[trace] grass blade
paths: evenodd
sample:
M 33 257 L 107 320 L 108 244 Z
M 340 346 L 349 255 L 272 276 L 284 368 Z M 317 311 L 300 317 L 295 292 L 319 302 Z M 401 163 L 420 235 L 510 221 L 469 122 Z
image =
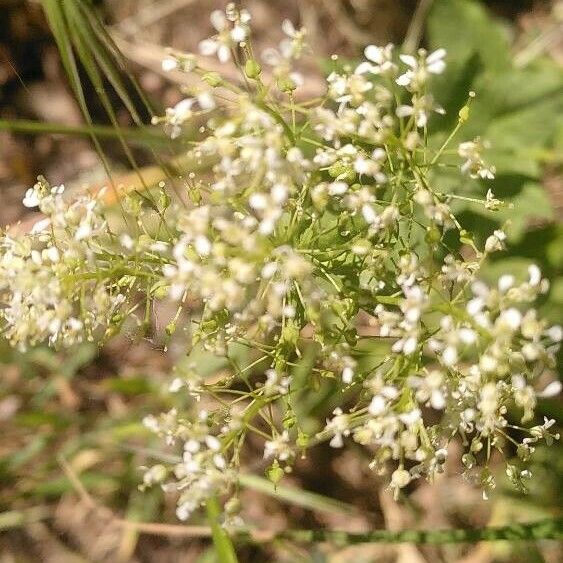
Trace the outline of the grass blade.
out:
M 0 119 L 0 131 L 7 131 L 15 133 L 28 134 L 56 134 L 72 136 L 89 136 L 94 135 L 100 138 L 115 138 L 121 136 L 130 142 L 145 145 L 154 145 L 169 144 L 169 139 L 164 134 L 157 132 L 139 128 L 125 127 L 120 127 L 117 131 L 113 126 L 96 125 L 74 126 L 57 123 L 47 123 L 28 120 L 12 120 Z
M 285 502 L 311 510 L 339 514 L 353 514 L 359 512 L 355 507 L 346 503 L 315 493 L 296 488 L 279 484 L 275 485 L 266 479 L 255 475 L 245 474 L 241 474 L 239 478 L 240 484 L 244 487 L 276 498 Z
M 89 126 L 93 127 L 93 121 L 87 103 L 71 41 L 70 42 L 71 32 L 70 27 L 64 9 L 67 4 L 58 0 L 41 0 L 44 11 L 50 28 L 57 44 L 63 66 L 84 118 Z M 110 167 L 98 139 L 95 134 L 91 134 L 91 138 L 105 171 L 115 195 L 116 199 L 119 199 L 117 188 L 113 182 Z

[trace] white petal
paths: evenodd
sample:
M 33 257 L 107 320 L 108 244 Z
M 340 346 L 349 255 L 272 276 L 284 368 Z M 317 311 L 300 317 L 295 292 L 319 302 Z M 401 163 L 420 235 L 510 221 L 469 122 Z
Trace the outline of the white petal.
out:
M 31 231 L 32 235 L 40 233 L 45 231 L 51 225 L 51 221 L 48 217 L 44 219 L 40 220 L 33 225 Z
M 412 76 L 410 72 L 407 72 L 400 76 L 396 79 L 396 83 L 401 86 L 408 86 L 411 82 Z
M 296 34 L 296 30 L 292 21 L 288 19 L 284 19 L 282 23 L 282 31 L 288 36 L 293 38 Z
M 217 56 L 219 60 L 221 63 L 225 63 L 229 61 L 231 57 L 231 52 L 228 46 L 222 44 L 218 46 L 217 52 Z
M 439 48 L 433 52 L 428 55 L 426 59 L 427 64 L 429 65 L 442 59 L 446 56 L 446 50 L 442 48 Z
M 222 31 L 226 26 L 226 17 L 222 10 L 214 10 L 210 15 L 210 20 L 214 28 L 218 31 Z
M 29 188 L 26 193 L 22 202 L 24 206 L 29 208 L 38 206 L 40 202 L 40 198 L 38 192 L 33 188 Z
M 211 251 L 212 246 L 208 238 L 203 235 L 197 235 L 194 246 L 197 253 L 201 256 L 207 256 Z
M 477 335 L 475 331 L 469 328 L 461 328 L 458 332 L 458 336 L 462 343 L 469 345 L 475 343 L 477 339 Z
M 342 379 L 345 384 L 350 384 L 352 381 L 354 374 L 354 370 L 350 367 L 348 366 L 343 369 L 342 374 Z
M 416 122 L 417 128 L 421 128 L 425 127 L 427 123 L 428 117 L 425 111 L 419 111 L 417 115 Z
M 280 63 L 282 58 L 277 50 L 273 48 L 266 48 L 262 53 L 262 60 L 267 64 L 272 66 L 276 66 Z
M 177 118 L 182 121 L 186 120 L 191 114 L 191 109 L 193 105 L 195 100 L 192 98 L 185 98 L 176 104 L 174 108 L 174 113 Z
M 367 73 L 376 73 L 377 69 L 377 67 L 373 65 L 369 62 L 363 62 L 358 65 L 355 70 L 355 74 L 359 75 Z
M 437 410 L 440 410 L 444 408 L 446 404 L 446 401 L 443 392 L 439 390 L 433 390 L 431 394 L 430 403 L 432 407 Z
M 408 337 L 404 343 L 403 348 L 403 354 L 408 355 L 413 354 L 417 347 L 417 339 L 414 337 Z
M 428 65 L 427 68 L 428 72 L 432 73 L 433 74 L 440 74 L 444 71 L 446 67 L 446 63 L 442 60 L 437 60 L 439 61 L 433 62 L 434 63 Z
M 414 111 L 414 107 L 407 105 L 401 105 L 396 108 L 396 113 L 397 117 L 407 117 L 412 115 Z
M 377 218 L 377 215 L 374 209 L 369 205 L 366 204 L 362 206 L 362 214 L 364 218 L 367 223 L 371 224 L 375 222 Z
M 330 446 L 334 448 L 340 448 L 343 446 L 343 442 L 342 435 L 340 434 L 336 434 L 331 440 L 329 443 Z
M 401 54 L 400 57 L 401 61 L 405 63 L 408 66 L 413 69 L 417 67 L 417 62 L 416 58 L 411 55 L 403 54 Z
M 218 44 L 215 40 L 211 39 L 204 39 L 199 44 L 199 50 L 202 55 L 207 56 L 213 55 L 217 52 L 218 48 Z
M 209 91 L 205 91 L 198 94 L 197 98 L 200 108 L 206 110 L 210 110 L 216 108 L 216 103 L 214 97 Z
M 550 382 L 542 392 L 538 393 L 538 396 L 545 398 L 555 397 L 555 396 L 559 395 L 563 387 L 562 383 L 559 381 Z
M 330 195 L 341 195 L 345 193 L 348 189 L 348 185 L 344 182 L 337 182 L 339 181 L 331 183 L 328 187 L 328 191 Z
M 513 275 L 505 274 L 500 277 L 498 281 L 498 287 L 500 292 L 504 293 L 514 285 L 515 279 Z
M 501 320 L 512 330 L 516 330 L 520 327 L 522 320 L 522 315 L 518 309 L 514 308 L 510 308 L 502 312 L 500 316 Z
M 546 331 L 547 336 L 554 342 L 556 343 L 561 342 L 562 339 L 563 341 L 563 328 L 559 325 L 555 325 L 551 327 Z
M 537 265 L 533 264 L 529 266 L 528 271 L 530 279 L 529 280 L 529 284 L 533 286 L 536 286 L 540 284 L 541 280 L 541 271 L 540 269 Z
M 374 45 L 369 45 L 364 49 L 364 54 L 367 59 L 375 63 L 380 64 L 384 62 L 384 58 L 383 49 Z
M 172 57 L 167 57 L 163 59 L 162 64 L 162 70 L 166 72 L 168 72 L 174 70 L 178 67 L 178 63 L 176 59 Z
M 379 395 L 373 396 L 373 398 L 368 408 L 368 413 L 374 416 L 377 416 L 383 413 L 386 409 L 386 403 L 383 397 Z
M 451 366 L 456 363 L 458 358 L 458 354 L 456 348 L 452 346 L 447 346 L 442 355 L 442 360 L 446 366 Z
M 230 35 L 231 35 L 232 40 L 236 42 L 237 43 L 239 43 L 245 40 L 247 36 L 247 32 L 245 28 L 239 25 L 236 25 L 232 30 Z

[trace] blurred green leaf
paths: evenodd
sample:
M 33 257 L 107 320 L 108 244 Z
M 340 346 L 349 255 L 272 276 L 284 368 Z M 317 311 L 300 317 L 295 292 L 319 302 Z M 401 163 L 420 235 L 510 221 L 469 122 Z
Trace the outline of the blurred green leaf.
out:
M 441 0 L 433 3 L 427 22 L 429 40 L 432 48 L 446 47 L 450 59 L 460 62 L 467 60 L 473 53 L 477 53 L 489 69 L 501 70 L 510 66 L 509 40 L 506 30 L 501 24 L 491 18 L 485 7 L 479 1 L 467 0 Z
M 139 395 L 149 393 L 153 388 L 150 382 L 145 377 L 139 376 L 134 377 L 126 377 L 128 378 L 120 377 L 105 379 L 104 384 L 109 390 L 121 393 L 125 395 Z

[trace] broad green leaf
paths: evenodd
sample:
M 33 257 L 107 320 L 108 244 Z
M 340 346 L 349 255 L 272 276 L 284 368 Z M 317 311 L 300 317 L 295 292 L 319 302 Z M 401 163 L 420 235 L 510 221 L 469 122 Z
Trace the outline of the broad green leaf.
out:
M 38 506 L 23 510 L 17 510 L 2 512 L 0 514 L 0 531 L 4 531 L 25 526 L 47 519 L 51 515 L 51 511 L 46 507 L 42 506 Z
M 553 211 L 550 199 L 544 187 L 540 184 L 533 182 L 529 182 L 524 185 L 522 190 L 515 197 L 511 198 L 511 203 L 515 206 L 511 209 L 505 207 L 498 212 L 499 219 L 502 221 L 510 221 L 507 234 L 511 242 L 520 240 L 529 226 L 532 220 L 549 220 L 553 218 Z
M 478 53 L 485 67 L 496 70 L 505 69 L 511 65 L 508 39 L 506 31 L 501 24 L 493 19 L 481 2 L 470 0 L 440 0 L 434 2 L 427 21 L 427 30 L 430 44 L 433 49 L 443 47 L 447 50 L 449 59 L 460 63 L 467 60 L 473 53 Z

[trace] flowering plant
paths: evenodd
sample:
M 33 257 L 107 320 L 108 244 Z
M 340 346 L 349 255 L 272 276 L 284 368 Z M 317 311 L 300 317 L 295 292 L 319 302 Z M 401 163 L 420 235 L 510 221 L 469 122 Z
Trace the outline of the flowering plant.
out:
M 178 307 L 165 324 L 185 353 L 176 369 L 170 390 L 188 396 L 191 407 L 145 418 L 145 425 L 182 451 L 178 462 L 147 467 L 143 483 L 178 492 L 178 518 L 185 519 L 211 499 L 226 495 L 225 525 L 239 525 L 237 486 L 247 440 L 261 440 L 266 475 L 276 484 L 310 448 L 326 440 L 336 449 L 351 440 L 366 448 L 372 470 L 385 475 L 396 497 L 413 480 L 442 473 L 452 439 L 461 439 L 466 477 L 481 484 L 485 495 L 496 483 L 489 467 L 492 454 L 515 448 L 519 462 L 506 461 L 507 476 L 521 490 L 530 475 L 525 465 L 539 440 L 552 441 L 553 420 L 533 425 L 537 396 L 558 394 L 561 384 L 549 381 L 563 329 L 546 324 L 530 304 L 549 289 L 538 268 L 531 265 L 527 280 L 504 273 L 493 287 L 485 284 L 479 274 L 490 254 L 504 250 L 505 232 L 496 229 L 480 248 L 456 217 L 450 204 L 459 198 L 495 211 L 503 205 L 489 189 L 481 200 L 435 190 L 434 179 L 442 167 L 459 166 L 459 174 L 489 180 L 496 171 L 484 158 L 487 142 L 478 138 L 450 147 L 469 116 L 472 93 L 460 111 L 456 126 L 440 147 L 429 143 L 428 122 L 443 112 L 430 93 L 431 77 L 445 70 L 445 50 L 399 55 L 393 46 L 368 46 L 359 65 L 341 64 L 336 56 L 322 97 L 301 101 L 298 94 L 305 80 L 294 68 L 306 49 L 306 32 L 284 21 L 284 41 L 264 54 L 265 72 L 252 51 L 249 13 L 229 5 L 225 12 L 212 12 L 212 24 L 218 33 L 200 44 L 201 53 L 235 65 L 241 74 L 242 86 L 206 69 L 195 55 L 171 51 L 162 68 L 196 74 L 202 85 L 154 121 L 176 138 L 188 124 L 200 124 L 200 137 L 190 143 L 189 158 L 200 166 L 208 164 L 209 174 L 183 176 L 185 191 L 174 200 L 165 189 L 128 196 L 122 203 L 122 221 L 115 221 L 99 194 L 66 200 L 62 187 L 51 187 L 43 178 L 25 194 L 24 205 L 38 208 L 46 216 L 27 235 L 7 231 L 2 237 L 0 262 L 3 333 L 21 349 L 47 340 L 52 346 L 68 346 L 86 339 L 103 342 L 126 324 L 148 329 L 154 304 L 171 299 Z M 334 410 L 324 422 L 303 415 L 301 404 L 320 390 L 328 394 Z M 220 359 L 219 377 L 207 378 L 202 350 Z

